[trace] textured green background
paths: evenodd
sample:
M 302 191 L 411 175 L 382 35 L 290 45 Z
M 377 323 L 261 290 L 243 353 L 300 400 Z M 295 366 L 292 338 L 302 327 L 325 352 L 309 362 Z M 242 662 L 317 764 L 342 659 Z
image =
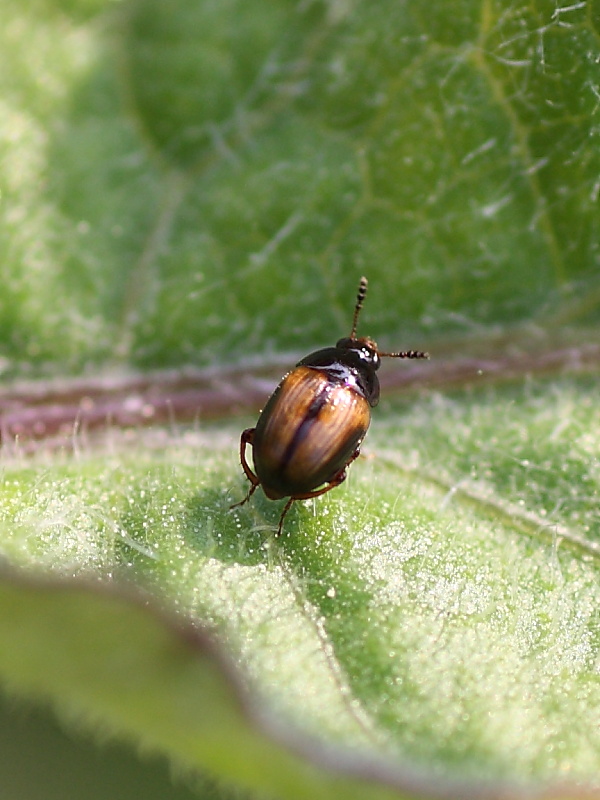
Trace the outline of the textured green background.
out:
M 357 278 L 366 273 L 371 285 L 360 328 L 388 347 L 429 347 L 434 355 L 478 352 L 494 359 L 498 341 L 522 349 L 598 339 L 600 150 L 599 3 L 502 2 L 176 0 L 0 2 L 0 367 L 6 376 L 92 374 L 137 367 L 243 363 L 250 355 L 268 363 L 274 352 L 307 352 L 348 332 Z M 595 379 L 551 377 L 401 400 L 386 397 L 346 487 L 292 511 L 280 542 L 269 537 L 279 508 L 261 498 L 232 515 L 227 509 L 246 489 L 235 454 L 238 431 L 252 420 L 127 436 L 113 430 L 100 446 L 81 439 L 74 458 L 42 455 L 27 463 L 15 447 L 4 453 L 0 506 L 0 551 L 7 563 L 60 578 L 66 597 L 26 582 L 0 581 L 0 674 L 11 691 L 35 693 L 100 737 L 114 731 L 183 767 L 278 797 L 398 797 L 365 785 L 292 756 L 235 706 L 225 681 L 212 710 L 230 725 L 216 742 L 198 709 L 209 703 L 202 653 L 183 646 L 176 630 L 151 613 L 142 622 L 129 602 L 68 593 L 73 579 L 140 584 L 171 611 L 216 629 L 258 696 L 292 723 L 331 743 L 374 751 L 406 777 L 407 762 L 446 781 L 459 774 L 487 780 L 593 780 L 600 768 L 598 724 L 600 420 Z M 32 765 L 28 797 L 48 799 Z M 63 757 L 66 772 L 79 760 L 74 753 Z M 186 790 L 169 787 L 162 796 L 177 798 Z
M 115 359 L 149 365 L 240 360 L 249 354 L 323 344 L 348 329 L 348 309 L 359 275 L 367 273 L 373 286 L 363 325 L 375 336 L 398 345 L 527 319 L 551 326 L 558 310 L 581 322 L 597 318 L 599 253 L 598 14 L 591 3 L 572 4 L 561 11 L 554 2 L 396 2 L 312 2 L 225 0 L 133 0 L 129 3 L 13 3 L 3 0 L 1 237 L 3 280 L 1 330 L 4 353 L 11 364 L 49 359 L 72 371 L 89 361 Z

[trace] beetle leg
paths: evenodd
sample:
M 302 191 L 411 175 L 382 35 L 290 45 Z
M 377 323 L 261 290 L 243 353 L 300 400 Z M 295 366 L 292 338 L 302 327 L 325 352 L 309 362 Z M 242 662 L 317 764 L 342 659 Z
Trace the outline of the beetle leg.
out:
M 301 494 L 295 494 L 290 500 L 302 500 L 315 498 L 326 493 L 332 489 L 340 485 L 344 480 L 345 482 L 347 476 L 346 467 L 344 467 L 322 488 Z
M 290 497 L 285 506 L 281 514 L 276 535 L 277 538 L 281 535 L 284 519 L 296 498 Z
M 295 496 L 295 499 L 310 499 L 326 493 L 332 489 L 338 486 L 345 481 L 347 476 L 346 467 L 345 467 L 337 473 L 328 483 L 325 487 L 311 492 L 301 496 Z
M 240 461 L 246 475 L 251 482 L 256 488 L 260 483 L 258 478 L 248 465 L 246 458 L 246 448 L 248 444 L 253 445 L 255 428 L 249 428 L 251 429 L 246 429 L 242 432 L 240 440 Z
M 251 428 L 243 430 L 240 440 L 240 460 L 244 471 L 251 484 L 249 491 L 243 500 L 230 506 L 230 509 L 236 507 L 240 506 L 248 502 L 255 491 L 260 484 L 260 481 L 248 464 L 246 458 L 246 448 L 248 444 L 253 444 L 255 428 Z
M 284 520 L 293 503 L 297 500 L 311 499 L 317 497 L 326 493 L 332 489 L 338 486 L 346 480 L 347 474 L 347 466 L 353 462 L 360 454 L 360 444 L 358 445 L 345 467 L 333 476 L 331 480 L 323 488 L 302 494 L 292 496 L 287 502 L 281 514 L 276 535 L 278 538 L 281 534 Z M 252 487 L 251 492 L 257 487 Z
M 281 533 L 284 520 L 293 503 L 297 500 L 311 499 L 322 495 L 341 484 L 347 478 L 346 468 L 343 468 L 329 481 L 327 485 L 320 489 L 301 494 L 296 494 L 289 498 L 281 514 L 277 531 L 276 536 L 279 537 Z M 351 459 L 352 460 L 358 456 L 358 449 Z
M 363 442 L 359 442 L 359 444 L 357 447 L 349 460 L 346 465 L 346 468 L 356 459 L 359 457 L 360 453 L 360 446 Z
M 252 484 L 248 492 L 244 498 L 240 501 L 229 506 L 230 510 L 237 507 L 241 506 L 248 502 L 258 487 L 258 484 Z

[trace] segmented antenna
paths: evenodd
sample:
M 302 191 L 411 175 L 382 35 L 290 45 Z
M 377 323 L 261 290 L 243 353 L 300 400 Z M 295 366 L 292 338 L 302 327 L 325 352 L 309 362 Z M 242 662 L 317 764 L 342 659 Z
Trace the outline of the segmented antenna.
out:
M 349 339 L 356 339 L 356 333 L 358 318 L 363 305 L 364 300 L 366 296 L 368 287 L 368 282 L 367 278 L 363 276 L 360 280 L 355 308 L 354 311 L 353 323 L 351 333 Z
M 349 339 L 356 340 L 356 334 L 358 318 L 366 296 L 368 287 L 368 282 L 367 278 L 363 276 L 360 280 L 354 312 L 352 329 Z M 428 353 L 420 351 L 410 350 L 391 353 L 384 353 L 377 350 L 379 357 L 386 357 L 410 359 L 429 359 L 430 357 Z M 376 348 L 375 342 L 371 344 Z
M 410 350 L 408 351 L 404 351 L 393 353 L 388 353 L 378 352 L 378 355 L 381 357 L 404 358 L 413 359 L 429 359 L 430 355 L 426 352 Z

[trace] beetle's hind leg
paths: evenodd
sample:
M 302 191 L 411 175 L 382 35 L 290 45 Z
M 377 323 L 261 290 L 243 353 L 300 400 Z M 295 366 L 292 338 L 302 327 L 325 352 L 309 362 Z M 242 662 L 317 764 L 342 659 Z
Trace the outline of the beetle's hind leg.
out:
M 281 535 L 284 520 L 293 503 L 297 500 L 311 499 L 322 495 L 334 488 L 338 486 L 345 481 L 347 476 L 346 466 L 332 477 L 325 487 L 305 493 L 295 495 L 289 498 L 281 514 L 277 531 L 276 538 Z M 348 464 L 357 458 L 360 453 L 358 446 Z M 252 491 L 257 487 L 253 487 Z
M 283 523 L 286 516 L 296 498 L 290 497 L 287 502 L 281 514 L 276 534 L 276 538 L 280 536 L 282 532 Z
M 243 431 L 240 438 L 240 460 L 244 471 L 251 484 L 249 491 L 242 501 L 236 503 L 230 506 L 230 509 L 240 506 L 248 502 L 260 484 L 260 480 L 252 470 L 249 465 L 246 459 L 246 448 L 248 444 L 253 444 L 255 428 L 250 428 Z

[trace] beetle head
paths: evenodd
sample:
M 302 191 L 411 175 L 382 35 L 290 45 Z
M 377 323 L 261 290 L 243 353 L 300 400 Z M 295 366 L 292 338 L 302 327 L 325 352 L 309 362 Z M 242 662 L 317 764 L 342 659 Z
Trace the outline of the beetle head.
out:
M 361 363 L 368 366 L 373 370 L 377 370 L 381 364 L 377 345 L 372 339 L 366 337 L 362 338 L 349 337 L 337 340 L 336 347 L 343 350 L 350 350 L 359 358 Z

